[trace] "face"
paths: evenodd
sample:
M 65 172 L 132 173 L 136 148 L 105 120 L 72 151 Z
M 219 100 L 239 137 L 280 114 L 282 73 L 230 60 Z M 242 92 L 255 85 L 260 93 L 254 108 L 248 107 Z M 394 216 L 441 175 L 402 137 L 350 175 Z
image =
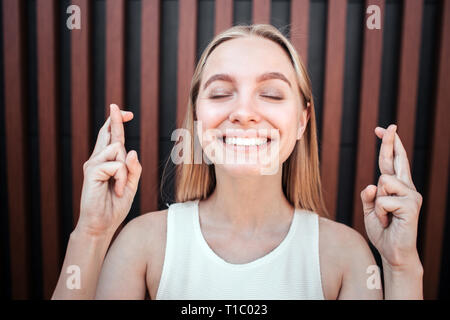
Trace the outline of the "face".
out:
M 302 102 L 294 69 L 287 54 L 279 45 L 270 40 L 259 37 L 246 37 L 227 41 L 218 46 L 207 59 L 203 73 L 196 104 L 197 120 L 197 130 L 204 152 L 215 165 L 217 170 L 223 170 L 232 175 L 258 175 L 268 172 L 268 164 L 277 171 L 268 174 L 274 174 L 280 170 L 282 164 L 290 155 L 298 139 L 301 139 L 309 117 L 308 112 Z

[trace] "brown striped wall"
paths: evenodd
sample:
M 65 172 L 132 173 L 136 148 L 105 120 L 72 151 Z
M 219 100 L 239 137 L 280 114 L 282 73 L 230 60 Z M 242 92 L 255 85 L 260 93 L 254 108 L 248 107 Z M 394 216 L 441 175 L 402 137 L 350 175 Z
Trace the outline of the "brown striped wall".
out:
M 424 268 L 424 292 L 427 299 L 450 297 L 449 252 L 450 248 L 449 203 L 450 40 L 450 0 L 196 0 L 1 0 L 0 141 L 0 202 L 1 220 L 0 275 L 2 297 L 16 299 L 49 298 L 56 284 L 69 235 L 78 218 L 82 183 L 82 166 L 92 150 L 98 130 L 108 114 L 108 104 L 114 103 L 135 113 L 135 119 L 126 128 L 127 149 L 137 149 L 143 168 L 140 187 L 127 221 L 140 214 L 163 208 L 173 201 L 174 179 L 170 174 L 161 195 L 159 191 L 162 172 L 172 144 L 170 133 L 180 124 L 186 110 L 191 77 L 202 50 L 214 35 L 235 24 L 248 23 L 270 23 L 280 28 L 291 40 L 308 67 L 312 80 L 319 130 L 320 166 L 326 203 L 333 219 L 350 225 L 365 235 L 360 192 L 367 184 L 376 183 L 378 175 L 377 160 L 379 144 L 372 130 L 378 125 L 385 126 L 395 122 L 408 155 L 416 187 L 424 198 L 420 219 L 418 247 Z M 382 30 L 370 30 L 365 27 L 365 8 L 371 4 L 379 5 L 382 15 Z M 81 30 L 68 30 L 66 9 L 71 3 L 81 7 Z M 169 162 L 168 172 L 174 171 Z

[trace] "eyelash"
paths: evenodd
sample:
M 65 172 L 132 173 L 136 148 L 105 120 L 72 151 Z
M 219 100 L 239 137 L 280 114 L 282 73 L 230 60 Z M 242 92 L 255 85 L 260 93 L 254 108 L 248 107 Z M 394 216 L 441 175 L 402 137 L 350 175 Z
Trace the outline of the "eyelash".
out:
M 276 96 L 260 95 L 263 97 L 264 97 L 275 100 L 281 100 L 284 98 Z M 228 97 L 232 95 L 214 95 L 216 96 L 211 96 L 210 99 L 218 99 Z

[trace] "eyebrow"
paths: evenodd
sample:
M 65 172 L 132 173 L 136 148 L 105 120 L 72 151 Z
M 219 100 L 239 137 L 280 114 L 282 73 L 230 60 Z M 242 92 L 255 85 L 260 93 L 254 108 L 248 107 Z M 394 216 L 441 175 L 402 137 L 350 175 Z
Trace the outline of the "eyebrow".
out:
M 258 82 L 264 81 L 272 79 L 278 79 L 284 81 L 291 87 L 292 87 L 290 82 L 282 73 L 276 72 L 268 72 L 258 76 L 257 81 Z M 205 82 L 203 90 L 204 89 L 205 90 L 213 81 L 217 81 L 218 80 L 230 82 L 235 83 L 235 78 L 230 75 L 226 74 L 216 74 L 212 76 Z

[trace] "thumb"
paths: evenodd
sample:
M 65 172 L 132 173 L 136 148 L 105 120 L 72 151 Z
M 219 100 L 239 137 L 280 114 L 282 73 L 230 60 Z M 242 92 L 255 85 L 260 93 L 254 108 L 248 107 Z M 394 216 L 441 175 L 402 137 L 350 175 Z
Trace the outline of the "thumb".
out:
M 361 197 L 363 208 L 364 215 L 367 215 L 375 209 L 375 200 L 377 191 L 377 187 L 374 185 L 368 185 L 361 193 Z
M 136 192 L 142 170 L 142 166 L 139 162 L 137 152 L 133 150 L 132 150 L 127 154 L 126 159 L 126 164 L 128 171 L 128 178 L 127 185 L 130 186 L 133 191 Z

